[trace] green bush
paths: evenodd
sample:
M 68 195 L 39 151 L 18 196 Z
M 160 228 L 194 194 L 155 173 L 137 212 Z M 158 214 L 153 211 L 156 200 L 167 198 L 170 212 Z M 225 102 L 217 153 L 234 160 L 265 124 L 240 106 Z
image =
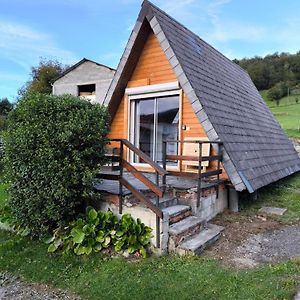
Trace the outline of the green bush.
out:
M 23 97 L 8 117 L 8 129 L 5 140 L 5 160 L 9 178 L 11 182 L 10 195 L 10 205 L 14 215 L 22 227 L 29 229 L 32 236 L 41 236 L 53 229 L 74 219 L 80 212 L 84 211 L 85 200 L 95 197 L 92 186 L 92 180 L 100 166 L 105 162 L 105 145 L 107 144 L 108 122 L 107 112 L 105 108 L 99 105 L 94 105 L 77 97 L 68 95 L 60 96 L 45 95 L 33 93 L 29 93 Z
M 125 213 L 119 221 L 117 218 L 111 211 L 103 212 L 101 211 L 97 212 L 94 208 L 89 208 L 85 218 L 79 218 L 78 220 L 71 222 L 68 226 L 59 228 L 54 231 L 54 235 L 46 242 L 49 243 L 48 252 L 52 253 L 60 250 L 64 254 L 72 252 L 77 255 L 90 254 L 93 252 L 97 252 L 113 246 L 116 253 L 126 249 L 130 254 L 137 252 L 146 258 L 146 248 L 150 243 L 151 233 L 152 229 L 146 226 L 138 219 L 136 221 L 129 215 Z

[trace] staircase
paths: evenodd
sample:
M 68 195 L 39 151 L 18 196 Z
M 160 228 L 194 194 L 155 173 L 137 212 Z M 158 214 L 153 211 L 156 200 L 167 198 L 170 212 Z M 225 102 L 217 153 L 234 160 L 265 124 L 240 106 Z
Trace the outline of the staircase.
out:
M 216 225 L 207 223 L 203 221 L 200 217 L 193 215 L 190 207 L 186 205 L 181 205 L 177 204 L 162 209 L 163 213 L 169 213 L 169 252 L 174 252 L 183 255 L 187 254 L 198 255 L 207 247 L 209 246 L 219 239 L 224 228 Z
M 119 174 L 101 172 L 96 176 L 100 179 L 114 181 L 118 181 L 119 214 L 122 214 L 123 206 L 124 188 L 137 200 L 152 211 L 156 216 L 156 247 L 161 248 L 160 240 L 162 231 L 160 230 L 161 222 L 164 219 L 164 225 L 170 225 L 164 229 L 163 234 L 166 238 L 164 241 L 164 250 L 168 242 L 168 248 L 169 252 L 176 252 L 180 254 L 199 254 L 208 246 L 219 238 L 223 228 L 212 224 L 208 224 L 198 216 L 193 215 L 191 207 L 187 205 L 180 205 L 177 198 L 172 196 L 172 192 L 168 194 L 166 180 L 167 175 L 188 177 L 197 180 L 197 206 L 200 206 L 201 191 L 205 189 L 201 184 L 202 178 L 217 177 L 213 184 L 216 189 L 217 199 L 219 192 L 219 186 L 222 182 L 219 177 L 222 172 L 220 165 L 221 159 L 220 142 L 211 142 L 218 143 L 218 155 L 208 156 L 201 156 L 202 142 L 199 142 L 199 157 L 172 155 L 166 155 L 166 141 L 164 144 L 164 157 L 162 166 L 155 162 L 138 148 L 127 140 L 123 139 L 111 140 L 120 144 L 117 154 L 107 155 L 112 163 L 112 172 L 119 171 Z M 186 160 L 197 161 L 199 165 L 199 169 L 197 174 L 181 172 L 167 171 L 166 166 L 166 159 L 179 161 Z M 154 171 L 155 181 L 151 180 L 135 167 L 131 162 L 126 159 L 125 150 L 133 152 L 140 160 L 149 165 Z M 201 161 L 213 161 L 217 159 L 217 169 L 212 171 L 201 172 Z M 140 182 L 144 186 L 152 193 L 154 197 L 146 195 L 140 190 L 139 185 L 136 181 Z M 135 184 L 125 176 L 124 169 L 134 177 Z M 166 223 L 165 215 L 169 215 L 169 224 Z

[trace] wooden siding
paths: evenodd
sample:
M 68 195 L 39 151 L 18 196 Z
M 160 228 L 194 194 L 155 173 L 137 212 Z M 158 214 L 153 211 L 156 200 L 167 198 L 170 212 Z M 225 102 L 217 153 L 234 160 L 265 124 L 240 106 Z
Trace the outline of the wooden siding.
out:
M 195 113 L 187 97 L 184 94 L 183 98 L 182 113 L 182 126 L 186 126 L 186 130 L 182 130 L 182 139 L 188 138 L 191 137 L 195 138 L 197 137 L 201 138 L 202 137 L 207 137 L 207 136 Z
M 150 84 L 157 84 L 169 82 L 173 82 L 177 80 L 175 73 L 174 73 L 170 64 L 161 48 L 159 43 L 154 33 L 150 33 L 148 39 L 145 44 L 144 48 L 141 54 L 136 67 L 130 80 L 132 82 L 142 80 L 146 80 Z
M 152 84 L 159 84 L 169 82 L 173 82 L 177 80 L 176 76 L 172 69 L 170 64 L 167 59 L 154 33 L 150 33 L 143 50 L 138 61 L 135 69 L 130 80 L 127 85 L 127 87 L 134 87 L 147 85 Z M 124 96 L 112 121 L 111 126 L 111 130 L 108 138 L 124 138 L 128 139 L 128 108 L 127 110 L 128 104 Z

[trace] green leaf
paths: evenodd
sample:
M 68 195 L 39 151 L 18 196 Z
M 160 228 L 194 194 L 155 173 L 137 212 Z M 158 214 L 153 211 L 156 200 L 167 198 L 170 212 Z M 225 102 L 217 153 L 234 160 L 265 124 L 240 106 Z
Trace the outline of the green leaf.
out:
M 147 253 L 144 247 L 142 247 L 139 249 L 139 253 L 143 256 L 141 257 L 145 258 L 147 257 Z
M 85 253 L 86 255 L 90 255 L 92 251 L 92 247 L 91 246 L 87 246 L 86 248 L 85 246 Z
M 77 244 L 81 244 L 83 241 L 85 237 L 85 233 L 79 229 L 75 228 L 73 228 L 71 232 L 71 236 L 73 237 L 73 242 Z
M 95 209 L 91 209 L 88 213 L 88 216 L 89 220 L 93 221 L 94 219 L 95 221 L 98 215 L 97 211 Z
M 103 247 L 102 247 L 101 243 L 97 243 L 94 247 L 94 251 L 97 252 L 101 251 Z
M 85 254 L 86 249 L 85 248 L 85 247 L 79 244 L 78 244 L 76 248 L 74 249 L 74 253 L 77 255 L 81 255 Z
M 133 246 L 129 246 L 131 247 L 128 247 L 128 253 L 130 254 L 134 253 L 137 249 Z
M 43 240 L 45 244 L 49 244 L 53 242 L 55 240 L 55 236 L 53 234 L 53 236 L 46 238 Z
M 47 251 L 49 252 L 47 253 L 52 253 L 56 251 L 58 248 L 53 242 L 52 244 L 50 244 Z
M 111 241 L 111 239 L 108 235 L 105 239 L 103 246 L 106 248 L 108 247 Z

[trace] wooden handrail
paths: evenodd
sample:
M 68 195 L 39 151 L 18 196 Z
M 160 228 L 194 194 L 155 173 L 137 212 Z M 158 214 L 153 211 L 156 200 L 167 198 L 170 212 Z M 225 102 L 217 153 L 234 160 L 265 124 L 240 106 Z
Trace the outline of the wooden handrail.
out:
M 126 179 L 122 178 L 120 178 L 120 180 L 121 184 L 125 186 L 136 198 L 142 202 L 150 209 L 161 219 L 163 218 L 163 213 L 160 208 L 155 205 L 149 200 L 140 192 L 133 187 Z
M 199 175 L 196 173 L 187 172 L 173 171 L 170 170 L 168 173 L 168 175 L 172 176 L 187 177 L 193 179 L 199 179 Z M 215 170 L 201 173 L 201 178 L 204 178 L 213 176 L 222 174 L 222 169 L 218 170 Z
M 160 188 L 156 185 L 140 172 L 132 165 L 130 163 L 123 159 L 122 162 L 123 166 L 135 177 L 139 180 L 145 185 L 153 191 L 157 196 L 162 197 L 163 195 L 163 193 Z
M 220 141 L 216 141 L 200 140 L 165 140 L 162 142 L 171 143 L 193 143 L 210 144 L 218 144 L 222 145 L 224 143 Z
M 199 157 L 193 156 L 174 155 L 166 155 L 166 159 L 170 160 L 187 161 L 199 161 Z M 221 156 L 219 155 L 216 155 L 212 156 L 202 156 L 202 161 L 209 161 L 220 160 L 221 158 Z
M 118 142 L 122 141 L 124 145 L 125 145 L 132 151 L 137 155 L 144 161 L 148 164 L 156 171 L 162 176 L 166 175 L 167 173 L 167 171 L 165 170 L 155 162 L 148 156 L 143 152 L 127 140 L 125 139 L 114 139 L 110 141 L 117 142 Z

